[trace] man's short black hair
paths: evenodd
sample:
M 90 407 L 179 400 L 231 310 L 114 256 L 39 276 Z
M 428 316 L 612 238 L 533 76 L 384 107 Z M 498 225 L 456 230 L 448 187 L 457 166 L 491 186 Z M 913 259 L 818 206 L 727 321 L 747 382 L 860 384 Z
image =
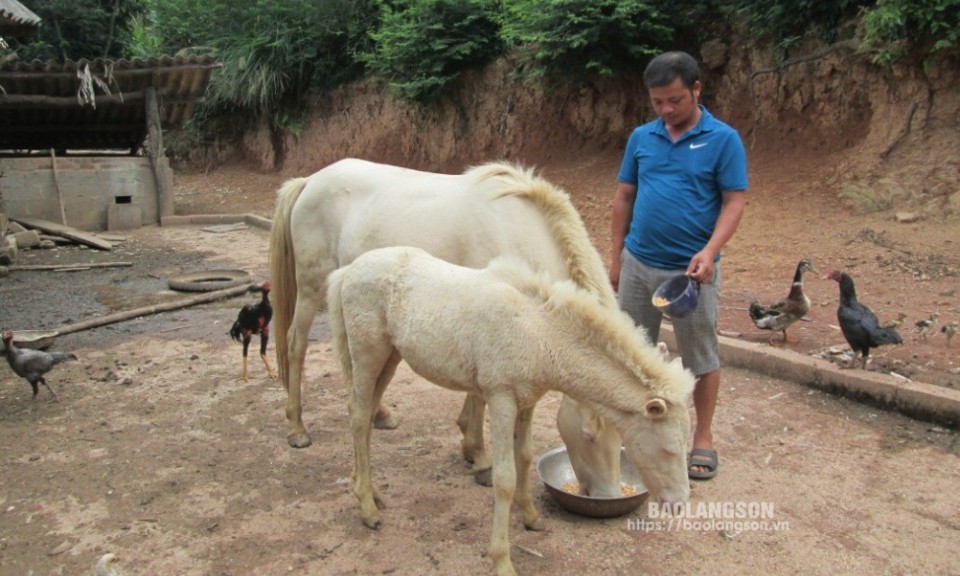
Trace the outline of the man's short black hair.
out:
M 695 82 L 699 81 L 699 65 L 693 57 L 683 51 L 674 51 L 660 54 L 649 62 L 644 72 L 643 79 L 647 88 L 659 88 L 671 84 L 678 76 L 686 88 L 692 89 Z

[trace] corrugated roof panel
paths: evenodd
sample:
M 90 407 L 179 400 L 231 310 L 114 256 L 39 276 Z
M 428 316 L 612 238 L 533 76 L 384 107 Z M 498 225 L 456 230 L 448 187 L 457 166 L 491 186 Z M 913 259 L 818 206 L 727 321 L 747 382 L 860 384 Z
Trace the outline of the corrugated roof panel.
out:
M 34 13 L 25 6 L 16 0 L 0 0 L 0 21 L 8 21 L 13 24 L 20 26 L 29 26 L 36 27 L 41 23 L 41 19 Z
M 0 69 L 0 86 L 4 87 L 6 95 L 0 94 L 0 150 L 97 149 L 136 150 L 142 145 L 146 129 L 144 89 L 154 87 L 159 95 L 161 123 L 166 126 L 184 124 L 192 115 L 196 101 L 203 96 L 212 72 L 221 65 L 209 56 L 165 56 L 160 58 L 111 60 L 47 61 L 16 62 Z M 78 94 L 84 81 L 93 94 L 92 101 L 79 102 Z

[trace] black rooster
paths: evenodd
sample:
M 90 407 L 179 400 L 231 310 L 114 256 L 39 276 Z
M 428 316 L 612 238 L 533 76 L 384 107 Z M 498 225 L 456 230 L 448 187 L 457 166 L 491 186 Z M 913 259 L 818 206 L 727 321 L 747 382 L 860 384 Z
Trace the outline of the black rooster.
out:
M 247 360 L 249 344 L 254 334 L 260 334 L 260 355 L 271 379 L 275 379 L 276 377 L 266 357 L 266 353 L 269 336 L 269 324 L 272 318 L 273 312 L 269 299 L 271 285 L 270 281 L 265 281 L 259 289 L 262 293 L 262 300 L 256 304 L 246 304 L 240 311 L 236 320 L 229 333 L 234 340 L 243 343 L 243 381 L 247 381 Z
M 27 349 L 20 349 L 14 345 L 12 331 L 5 329 L 2 333 L 2 340 L 4 344 L 4 353 L 11 368 L 16 374 L 26 379 L 32 387 L 34 401 L 39 393 L 39 384 L 43 384 L 51 393 L 58 402 L 59 397 L 46 381 L 44 375 L 52 369 L 56 364 L 70 360 L 77 360 L 77 356 L 72 353 L 55 352 L 51 353 L 39 350 Z
M 881 327 L 875 314 L 866 306 L 858 302 L 853 279 L 846 272 L 832 271 L 827 278 L 838 281 L 840 289 L 840 303 L 838 309 L 838 320 L 844 337 L 853 350 L 855 355 L 851 362 L 851 366 L 856 357 L 857 352 L 862 356 L 862 362 L 861 367 L 865 369 L 870 349 L 889 344 L 902 344 L 902 338 L 894 329 Z

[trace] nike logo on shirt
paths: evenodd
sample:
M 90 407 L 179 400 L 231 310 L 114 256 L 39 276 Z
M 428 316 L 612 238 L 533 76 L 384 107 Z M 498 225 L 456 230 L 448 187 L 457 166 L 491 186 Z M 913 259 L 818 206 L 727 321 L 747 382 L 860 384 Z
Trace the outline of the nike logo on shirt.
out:
M 705 146 L 709 143 L 703 143 L 697 144 L 691 143 L 688 147 L 692 150 L 700 148 Z

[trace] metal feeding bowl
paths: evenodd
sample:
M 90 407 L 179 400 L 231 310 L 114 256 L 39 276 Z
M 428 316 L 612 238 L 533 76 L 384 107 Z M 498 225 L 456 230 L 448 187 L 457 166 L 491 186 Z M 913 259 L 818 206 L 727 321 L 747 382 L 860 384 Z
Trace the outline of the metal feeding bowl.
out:
M 638 472 L 626 457 L 625 451 L 621 449 L 621 483 L 633 488 L 637 493 L 627 496 L 612 498 L 600 498 L 571 493 L 563 489 L 563 485 L 578 483 L 565 446 L 561 446 L 544 453 L 537 462 L 537 471 L 540 478 L 555 501 L 566 510 L 579 515 L 598 518 L 607 518 L 620 516 L 633 512 L 648 498 L 648 492 L 641 480 Z
M 652 303 L 665 315 L 671 318 L 682 318 L 688 315 L 697 308 L 700 287 L 700 283 L 684 275 L 678 275 L 662 283 L 655 292 L 652 298 Z

